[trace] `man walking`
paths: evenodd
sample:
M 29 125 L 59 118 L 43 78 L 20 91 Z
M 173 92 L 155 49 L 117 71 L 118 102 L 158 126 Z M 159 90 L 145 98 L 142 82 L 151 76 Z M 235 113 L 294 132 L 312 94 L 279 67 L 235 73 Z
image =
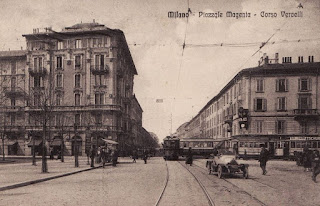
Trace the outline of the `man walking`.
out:
M 317 176 L 320 172 L 320 156 L 319 151 L 315 150 L 313 153 L 312 164 L 312 169 L 313 171 L 312 175 L 312 179 L 315 183 L 316 182 L 316 178 Z
M 94 163 L 95 153 L 95 149 L 93 146 L 90 151 L 91 165 L 91 167 L 94 167 Z
M 259 158 L 260 166 L 262 170 L 262 174 L 265 175 L 266 175 L 267 171 L 266 170 L 266 164 L 268 160 L 269 153 L 267 149 L 266 150 L 265 145 L 262 145 L 260 154 Z

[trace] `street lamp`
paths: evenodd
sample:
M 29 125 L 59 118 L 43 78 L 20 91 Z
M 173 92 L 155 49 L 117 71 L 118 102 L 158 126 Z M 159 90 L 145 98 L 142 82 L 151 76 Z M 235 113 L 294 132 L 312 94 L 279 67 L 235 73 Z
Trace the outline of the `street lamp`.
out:
M 75 155 L 74 153 L 75 157 L 75 167 L 79 167 L 78 152 L 77 136 L 77 126 L 78 126 L 75 122 L 74 125 L 74 136 L 75 134 L 74 139 L 74 149 Z

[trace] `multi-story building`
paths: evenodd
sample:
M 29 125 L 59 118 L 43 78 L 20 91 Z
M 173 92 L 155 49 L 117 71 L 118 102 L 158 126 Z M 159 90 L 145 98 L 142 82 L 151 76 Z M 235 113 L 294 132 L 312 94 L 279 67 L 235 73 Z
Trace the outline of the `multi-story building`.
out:
M 241 71 L 214 97 L 206 104 L 196 117 L 189 122 L 189 125 L 197 125 L 202 133 L 198 132 L 202 138 L 211 139 L 215 145 L 224 143 L 226 147 L 233 148 L 235 144 L 237 147 L 257 148 L 258 151 L 261 144 L 267 145 L 272 154 L 277 155 L 282 155 L 289 152 L 289 148 L 303 148 L 305 144 L 310 147 L 320 148 L 319 128 L 320 130 L 319 115 L 320 108 L 319 99 L 319 88 L 320 62 L 315 63 L 313 55 L 307 57 L 308 62 L 303 62 L 304 57 L 300 55 L 297 59 L 297 63 L 291 63 L 294 62 L 292 57 L 282 57 L 282 63 L 280 63 L 278 54 L 276 54 L 274 59 L 270 59 L 266 56 L 264 56 L 257 67 L 245 69 Z M 190 138 L 194 136 L 195 127 L 187 134 Z M 309 139 L 316 140 L 313 142 L 296 142 L 296 140 L 307 140 Z
M 1 128 L 3 136 L 1 147 L 6 153 L 31 155 L 34 149 L 36 153 L 40 153 L 43 140 L 47 141 L 47 147 L 58 151 L 64 145 L 65 154 L 73 155 L 77 146 L 81 155 L 88 151 L 90 147 L 100 145 L 103 139 L 109 139 L 119 142 L 119 149 L 124 152 L 137 144 L 138 131 L 142 130 L 142 110 L 138 101 L 133 94 L 133 79 L 137 72 L 122 30 L 108 28 L 103 25 L 94 22 L 77 24 L 70 27 L 66 27 L 60 32 L 54 31 L 50 28 L 41 29 L 34 29 L 33 33 L 23 35 L 26 39 L 27 47 L 25 51 L 0 52 L 2 99 L 1 106 L 4 116 Z

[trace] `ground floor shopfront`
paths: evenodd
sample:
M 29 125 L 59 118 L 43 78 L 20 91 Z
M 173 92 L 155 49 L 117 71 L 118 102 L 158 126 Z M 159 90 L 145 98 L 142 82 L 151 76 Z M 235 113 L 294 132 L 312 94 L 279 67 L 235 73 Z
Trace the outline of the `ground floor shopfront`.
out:
M 64 155 L 71 156 L 75 155 L 77 151 L 79 156 L 83 156 L 88 155 L 91 147 L 96 148 L 107 144 L 105 140 L 110 140 L 116 142 L 120 139 L 118 134 L 114 134 L 106 132 L 99 132 L 89 133 L 87 132 L 74 134 L 70 133 L 61 135 L 58 133 L 53 134 L 51 138 L 48 136 L 44 139 L 41 132 L 32 132 L 18 137 L 12 138 L 12 136 L 6 136 L 0 139 L 0 154 L 11 155 L 22 155 L 30 156 L 34 154 L 37 156 L 42 155 L 43 151 L 48 155 L 52 153 L 56 155 L 63 151 Z M 126 139 L 123 136 L 122 139 Z

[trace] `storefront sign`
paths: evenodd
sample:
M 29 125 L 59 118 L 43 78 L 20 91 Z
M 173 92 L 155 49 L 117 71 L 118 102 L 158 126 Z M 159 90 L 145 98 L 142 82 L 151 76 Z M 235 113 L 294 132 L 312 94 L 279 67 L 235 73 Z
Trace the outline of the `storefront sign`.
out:
M 320 137 L 290 137 L 290 140 L 297 141 L 298 140 L 302 141 L 309 140 L 320 140 Z

